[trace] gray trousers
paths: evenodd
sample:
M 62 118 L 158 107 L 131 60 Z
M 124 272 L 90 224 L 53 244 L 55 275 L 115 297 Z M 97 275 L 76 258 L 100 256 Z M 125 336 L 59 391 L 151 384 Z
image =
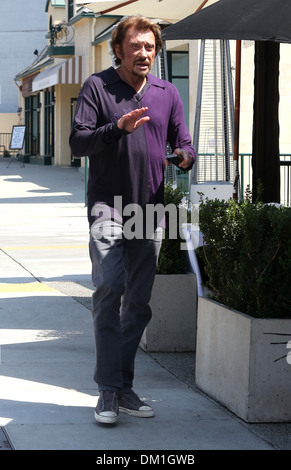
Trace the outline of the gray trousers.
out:
M 93 304 L 92 312 L 96 353 L 96 364 L 94 379 L 98 385 L 98 390 L 112 390 L 122 394 L 130 390 L 133 385 L 135 356 L 144 330 L 151 318 L 151 310 L 149 304 L 162 237 L 162 229 L 158 228 L 151 239 L 128 239 L 124 237 L 122 224 L 112 220 L 107 220 L 100 223 L 96 222 L 91 226 L 89 247 L 92 264 L 92 279 L 96 289 L 92 296 Z

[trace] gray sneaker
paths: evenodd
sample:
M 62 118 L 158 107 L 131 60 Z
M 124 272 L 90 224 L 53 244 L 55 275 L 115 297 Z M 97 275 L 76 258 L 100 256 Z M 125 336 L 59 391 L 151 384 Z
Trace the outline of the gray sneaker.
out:
M 138 417 L 153 417 L 154 413 L 153 409 L 149 405 L 145 403 L 137 396 L 135 392 L 131 391 L 131 392 L 124 394 L 119 401 L 119 411 L 124 412 L 130 415 Z
M 96 421 L 101 423 L 112 424 L 117 422 L 119 414 L 117 392 L 109 391 L 100 391 L 100 395 L 94 413 Z

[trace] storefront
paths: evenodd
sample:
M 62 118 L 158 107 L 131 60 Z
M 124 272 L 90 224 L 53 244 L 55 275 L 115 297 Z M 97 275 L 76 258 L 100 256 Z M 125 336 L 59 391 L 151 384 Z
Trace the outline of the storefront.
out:
M 21 94 L 22 122 L 26 127 L 24 150 L 26 157 L 31 163 L 49 165 L 53 164 L 69 166 L 80 166 L 80 159 L 75 158 L 71 155 L 68 142 L 75 104 L 84 78 L 84 61 L 82 56 L 75 56 L 67 59 L 53 58 L 49 57 L 47 51 L 43 51 L 42 58 L 16 77 L 16 80 L 21 82 L 20 90 Z
M 80 166 L 80 158 L 76 159 L 71 155 L 68 143 L 69 136 L 75 103 L 79 93 L 83 79 L 83 56 L 75 56 L 65 60 L 59 61 L 52 66 L 40 72 L 34 79 L 32 85 L 32 91 L 38 95 L 40 102 L 35 104 L 39 112 L 39 124 L 41 128 L 40 145 L 39 151 L 42 161 L 48 164 L 49 160 L 53 164 L 71 166 Z

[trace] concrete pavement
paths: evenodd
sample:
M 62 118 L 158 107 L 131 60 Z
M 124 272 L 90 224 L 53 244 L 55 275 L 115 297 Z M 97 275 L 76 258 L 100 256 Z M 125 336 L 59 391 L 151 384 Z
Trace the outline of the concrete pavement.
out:
M 0 343 L 1 347 L 0 384 L 0 448 L 20 450 L 92 450 L 96 451 L 125 450 L 185 450 L 270 450 L 278 448 L 291 449 L 290 425 L 274 426 L 247 425 L 196 389 L 194 381 L 194 354 L 161 354 L 151 355 L 139 350 L 136 362 L 135 391 L 155 407 L 155 418 L 141 419 L 121 414 L 117 427 L 95 423 L 93 412 L 98 396 L 96 385 L 93 381 L 94 349 L 91 320 L 91 267 L 88 255 L 88 228 L 84 198 L 84 175 L 78 169 L 28 165 L 22 167 L 15 161 L 8 167 L 3 159 L 0 163 L 0 194 L 1 222 L 0 245 Z

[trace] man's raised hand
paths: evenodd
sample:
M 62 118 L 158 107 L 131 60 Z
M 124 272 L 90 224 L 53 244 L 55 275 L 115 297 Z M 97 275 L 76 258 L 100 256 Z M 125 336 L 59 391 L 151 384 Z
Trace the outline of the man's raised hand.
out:
M 143 115 L 148 109 L 147 107 L 142 107 L 144 108 L 137 109 L 130 112 L 124 115 L 119 119 L 117 124 L 119 128 L 124 130 L 130 133 L 137 129 L 146 122 L 150 120 L 150 116 L 146 116 L 142 117 Z

